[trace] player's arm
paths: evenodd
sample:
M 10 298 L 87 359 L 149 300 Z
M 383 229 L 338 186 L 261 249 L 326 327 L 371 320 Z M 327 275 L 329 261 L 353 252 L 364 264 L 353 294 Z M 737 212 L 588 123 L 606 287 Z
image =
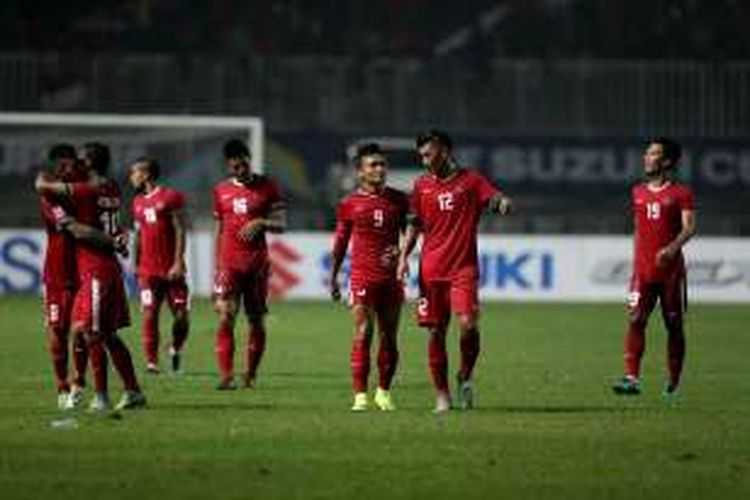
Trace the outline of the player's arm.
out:
M 134 253 L 134 265 L 135 269 L 138 269 L 140 262 L 140 227 L 135 223 L 134 230 L 134 247 L 133 245 Z
M 72 186 L 68 183 L 59 181 L 52 178 L 47 174 L 43 172 L 39 172 L 35 180 L 34 187 L 37 192 L 41 194 L 60 195 L 70 195 L 72 192 Z
M 351 223 L 344 220 L 337 221 L 332 253 L 331 266 L 329 279 L 330 295 L 333 300 L 337 301 L 341 299 L 340 287 L 338 281 L 338 276 L 346 254 L 351 234 Z
M 657 262 L 661 264 L 674 258 L 682 248 L 696 232 L 696 218 L 694 209 L 683 209 L 681 212 L 681 230 L 675 238 L 667 245 L 659 250 L 657 254 Z
M 104 232 L 91 226 L 79 222 L 72 218 L 68 218 L 62 222 L 62 228 L 69 233 L 78 241 L 83 242 L 104 250 L 122 253 L 124 246 L 123 240 L 119 240 L 111 237 Z
M 220 249 L 221 241 L 222 225 L 223 223 L 221 218 L 216 218 L 216 224 L 214 228 L 214 266 L 217 270 L 219 265 L 221 252 Z
M 408 259 L 415 247 L 419 236 L 422 230 L 422 224 L 420 220 L 417 216 L 410 214 L 407 218 L 407 223 L 406 228 L 401 239 L 401 244 L 397 268 L 397 277 L 400 279 L 405 279 L 409 272 L 408 265 Z
M 177 210 L 172 213 L 171 222 L 173 226 L 175 237 L 175 251 L 173 263 L 167 275 L 168 279 L 178 279 L 184 277 L 186 270 L 185 258 L 186 238 L 186 224 L 185 215 L 183 210 Z
M 275 233 L 281 233 L 285 231 L 287 222 L 286 209 L 284 203 L 279 201 L 274 203 L 269 210 L 266 217 L 257 217 L 247 222 L 239 231 L 239 237 L 243 240 L 248 242 L 264 231 Z

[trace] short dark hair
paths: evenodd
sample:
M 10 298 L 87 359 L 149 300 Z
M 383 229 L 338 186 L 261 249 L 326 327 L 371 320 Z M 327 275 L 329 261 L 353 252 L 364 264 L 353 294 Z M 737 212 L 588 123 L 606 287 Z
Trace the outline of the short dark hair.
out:
M 108 171 L 111 159 L 111 156 L 109 148 L 106 144 L 94 141 L 83 144 L 82 149 L 83 156 L 91 162 L 91 167 L 99 174 L 104 175 Z
M 354 159 L 355 166 L 359 167 L 363 158 L 367 156 L 376 155 L 383 155 L 385 154 L 383 150 L 379 144 L 375 143 L 366 143 L 357 147 Z
M 452 150 L 453 141 L 448 134 L 438 129 L 429 129 L 417 135 L 416 142 L 417 150 L 429 142 L 435 142 L 445 147 L 449 150 Z
M 149 177 L 153 182 L 159 178 L 161 168 L 159 162 L 154 157 L 150 156 L 144 156 L 146 157 L 141 157 L 136 160 L 134 164 L 143 164 L 145 167 L 149 175 Z
M 250 151 L 248 147 L 245 142 L 239 139 L 231 139 L 224 144 L 223 148 L 223 152 L 225 159 L 240 158 L 250 156 Z
M 658 136 L 651 139 L 647 144 L 658 144 L 662 146 L 664 155 L 670 162 L 669 169 L 675 168 L 680 160 L 682 155 L 682 149 L 680 145 L 676 140 L 662 136 Z
M 52 146 L 49 150 L 48 155 L 48 159 L 51 161 L 55 161 L 59 159 L 77 159 L 75 148 L 71 145 L 66 143 L 60 143 Z

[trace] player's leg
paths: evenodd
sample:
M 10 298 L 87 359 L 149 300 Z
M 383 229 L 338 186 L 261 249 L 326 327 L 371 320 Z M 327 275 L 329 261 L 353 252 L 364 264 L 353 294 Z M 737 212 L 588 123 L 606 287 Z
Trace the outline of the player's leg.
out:
M 363 411 L 368 408 L 367 391 L 368 381 L 371 362 L 370 355 L 370 348 L 373 332 L 373 310 L 367 303 L 352 303 L 351 311 L 354 328 L 350 353 L 350 366 L 352 385 L 354 396 L 352 411 Z
M 58 409 L 64 409 L 66 405 L 70 388 L 68 380 L 68 346 L 69 324 L 66 320 L 66 304 L 65 291 L 46 288 L 44 296 L 45 320 L 47 331 L 47 342 L 52 361 L 53 369 L 55 375 L 58 405 Z
M 429 334 L 428 347 L 428 360 L 431 377 L 436 393 L 436 405 L 434 411 L 440 413 L 450 409 L 451 404 L 448 380 L 448 357 L 446 347 L 446 336 L 450 318 L 450 285 L 446 282 L 432 282 L 424 284 L 423 293 L 418 306 L 418 313 L 420 317 L 420 324 L 427 326 Z
M 98 323 L 101 316 L 101 283 L 96 277 L 84 276 L 76 293 L 73 301 L 72 316 L 72 328 L 74 337 L 81 337 L 85 339 L 93 381 L 94 395 L 89 406 L 90 411 L 107 411 L 110 407 L 108 389 L 108 362 L 102 338 L 98 331 Z M 96 323 L 97 328 L 93 328 Z
M 398 340 L 398 328 L 404 296 L 403 288 L 400 282 L 381 287 L 376 296 L 377 301 L 376 312 L 378 323 L 379 343 L 378 356 L 379 382 L 374 401 L 378 408 L 385 411 L 395 410 L 395 406 L 391 398 L 390 389 L 393 377 L 396 371 L 399 359 Z
M 641 362 L 645 349 L 645 331 L 649 317 L 655 305 L 658 296 L 655 286 L 634 278 L 631 282 L 631 288 L 628 298 L 628 327 L 625 334 L 623 354 L 624 366 L 624 378 L 613 386 L 614 393 L 626 395 L 635 395 L 640 393 L 640 374 Z
M 116 406 L 117 410 L 136 408 L 145 406 L 146 399 L 142 392 L 138 382 L 130 352 L 123 340 L 117 333 L 118 329 L 130 326 L 129 308 L 123 283 L 119 274 L 107 274 L 102 279 L 100 317 L 95 323 L 95 331 L 99 333 L 110 356 L 112 363 L 122 382 L 124 389 L 124 394 Z
M 457 374 L 457 392 L 461 409 L 472 409 L 474 400 L 474 393 L 471 379 L 480 351 L 479 308 L 477 279 L 472 275 L 456 277 L 451 285 L 451 306 L 457 317 L 460 335 L 460 345 L 461 361 L 459 370 Z
M 84 401 L 84 389 L 86 385 L 86 372 L 88 361 L 88 351 L 87 344 L 84 333 L 79 330 L 72 330 L 72 380 L 70 392 L 67 400 L 65 404 L 65 409 L 76 409 L 82 406 Z M 66 305 L 64 313 L 66 325 L 70 327 L 72 320 L 72 311 L 75 292 L 71 290 L 66 294 Z
M 80 407 L 83 403 L 84 391 L 86 384 L 86 371 L 88 363 L 89 353 L 85 336 L 82 331 L 74 331 L 73 336 L 72 349 L 73 369 L 71 389 L 66 407 L 68 409 L 72 409 Z
M 183 279 L 177 282 L 170 283 L 167 296 L 169 301 L 169 305 L 173 314 L 172 337 L 172 343 L 170 349 L 171 366 L 172 372 L 178 372 L 181 367 L 181 360 L 182 350 L 188 336 L 189 328 L 189 291 L 187 285 Z
M 662 317 L 668 333 L 667 342 L 667 379 L 664 390 L 665 395 L 673 395 L 677 390 L 680 383 L 684 360 L 685 352 L 684 314 L 686 310 L 686 293 L 685 278 L 683 273 L 677 273 L 665 283 L 660 300 Z
M 218 327 L 216 332 L 215 349 L 220 376 L 220 380 L 217 386 L 217 390 L 236 390 L 234 379 L 234 327 L 239 304 L 239 295 L 236 282 L 236 274 L 222 271 L 217 273 L 214 288 L 214 304 L 218 319 Z
M 246 371 L 244 377 L 244 387 L 249 388 L 254 388 L 256 383 L 258 371 L 260 364 L 266 349 L 266 330 L 264 318 L 267 313 L 268 273 L 263 272 L 252 276 L 247 276 L 243 285 L 243 298 L 245 310 L 248 320 L 249 329 L 246 350 Z
M 120 400 L 115 408 L 118 410 L 138 408 L 146 405 L 146 399 L 139 385 L 129 349 L 117 333 L 117 331 L 102 335 L 107 349 L 112 359 L 112 362 L 122 381 L 124 392 Z
M 147 367 L 147 371 L 154 374 L 159 372 L 158 361 L 159 341 L 160 337 L 159 326 L 159 314 L 164 294 L 162 287 L 158 280 L 154 277 L 146 277 L 140 281 L 140 296 L 142 315 L 142 338 L 143 350 L 146 357 Z

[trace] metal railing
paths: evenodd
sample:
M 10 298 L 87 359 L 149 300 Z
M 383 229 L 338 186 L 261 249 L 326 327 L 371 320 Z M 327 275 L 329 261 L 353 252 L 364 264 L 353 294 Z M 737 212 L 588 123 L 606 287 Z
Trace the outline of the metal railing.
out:
M 349 58 L 304 57 L 260 58 L 241 55 L 220 58 L 197 55 L 96 55 L 8 53 L 0 55 L 0 108 L 7 110 L 83 111 L 142 113 L 246 114 L 264 116 L 271 130 L 281 131 L 322 129 L 341 132 L 410 131 L 435 123 L 457 132 L 522 136 L 641 136 L 657 131 L 680 136 L 743 137 L 750 135 L 750 62 L 716 64 L 685 61 L 595 61 L 497 60 L 481 67 L 454 60 L 438 62 L 415 59 L 380 59 L 360 62 Z

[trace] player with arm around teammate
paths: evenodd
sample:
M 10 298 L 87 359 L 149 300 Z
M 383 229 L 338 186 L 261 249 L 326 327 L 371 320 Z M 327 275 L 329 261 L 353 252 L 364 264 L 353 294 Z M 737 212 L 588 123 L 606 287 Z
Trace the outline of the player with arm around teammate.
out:
M 258 369 L 266 347 L 266 331 L 264 318 L 267 312 L 267 300 L 270 265 L 265 232 L 282 233 L 286 226 L 286 208 L 279 189 L 275 183 L 267 177 L 253 172 L 250 164 L 250 150 L 243 141 L 235 139 L 224 144 L 223 152 L 229 175 L 227 179 L 218 183 L 213 189 L 213 210 L 216 221 L 215 232 L 215 266 L 214 289 L 215 306 L 219 319 L 219 323 L 216 335 L 216 352 L 220 375 L 218 390 L 236 390 L 234 378 L 234 329 L 237 312 L 242 301 L 249 325 L 249 332 L 246 353 L 246 370 L 244 376 L 244 386 L 251 389 L 255 386 Z
M 186 278 L 185 249 L 186 235 L 185 208 L 185 196 L 180 191 L 158 184 L 160 166 L 155 158 L 146 157 L 137 160 L 130 167 L 129 177 L 131 184 L 137 193 L 132 202 L 132 214 L 136 229 L 135 246 L 135 260 L 140 290 L 141 305 L 143 313 L 143 346 L 147 359 L 147 372 L 158 373 L 159 327 L 159 313 L 165 297 L 173 314 L 172 337 L 170 352 L 172 372 L 179 372 L 182 348 L 188 336 L 189 324 L 189 294 Z
M 146 399 L 138 384 L 129 350 L 117 333 L 118 329 L 129 325 L 129 312 L 120 268 L 111 241 L 115 242 L 114 248 L 124 248 L 124 243 L 118 222 L 118 214 L 121 202 L 119 187 L 105 176 L 109 163 L 109 149 L 101 143 L 89 143 L 84 145 L 81 158 L 86 179 L 73 183 L 51 182 L 42 178 L 37 178 L 36 188 L 43 193 L 53 193 L 67 196 L 72 204 L 71 215 L 66 230 L 88 236 L 76 244 L 76 261 L 79 283 L 73 303 L 72 322 L 74 330 L 83 333 L 87 340 L 96 393 L 89 408 L 96 411 L 107 411 L 110 407 L 107 384 L 107 361 L 104 349 L 108 351 L 115 367 L 123 382 L 125 391 L 116 408 L 125 409 L 145 406 Z
M 628 316 L 629 322 L 624 341 L 624 359 L 625 377 L 612 387 L 615 393 L 623 395 L 636 395 L 641 393 L 640 367 L 645 347 L 645 332 L 648 319 L 658 299 L 660 304 L 662 317 L 668 333 L 667 344 L 667 377 L 662 394 L 667 397 L 676 394 L 680 383 L 685 352 L 685 338 L 683 321 L 686 308 L 686 271 L 682 248 L 696 232 L 694 197 L 692 190 L 687 186 L 672 179 L 671 175 L 677 167 L 681 154 L 681 146 L 670 138 L 657 137 L 649 142 L 643 158 L 645 180 L 631 189 L 631 207 L 634 219 L 633 271 L 628 299 Z
M 397 330 L 404 295 L 402 282 L 396 274 L 399 240 L 408 214 L 408 198 L 406 194 L 386 186 L 387 162 L 384 154 L 378 144 L 366 144 L 359 148 L 355 159 L 358 179 L 358 188 L 337 206 L 335 237 L 333 247 L 330 280 L 330 294 L 335 301 L 341 298 L 338 275 L 350 242 L 351 242 L 350 287 L 349 299 L 354 323 L 354 335 L 350 356 L 351 372 L 354 394 L 353 411 L 363 411 L 368 408 L 367 387 L 370 365 L 370 348 L 376 320 L 378 325 L 379 347 L 378 355 L 379 381 L 373 401 L 380 410 L 390 411 L 395 409 L 390 392 L 391 382 L 398 363 Z
M 441 413 L 450 409 L 452 404 L 447 376 L 448 362 L 445 341 L 451 313 L 457 316 L 460 333 L 461 364 L 457 375 L 458 395 L 461 409 L 470 409 L 473 405 L 474 395 L 471 379 L 480 348 L 478 282 L 477 230 L 481 215 L 485 210 L 504 215 L 510 212 L 512 201 L 482 175 L 473 170 L 459 166 L 452 156 L 452 140 L 446 133 L 433 129 L 420 134 L 416 140 L 417 151 L 427 172 L 415 181 L 411 199 L 411 213 L 399 259 L 398 273 L 403 276 L 408 270 L 408 258 L 421 234 L 423 238 L 419 272 L 420 284 L 420 297 L 418 307 L 418 322 L 429 329 L 429 366 L 436 393 L 435 413 Z
M 88 353 L 85 340 L 82 335 L 75 335 L 73 339 L 73 373 L 72 380 L 68 380 L 69 337 L 73 297 L 78 284 L 75 256 L 75 238 L 63 228 L 65 222 L 69 217 L 69 208 L 64 198 L 50 194 L 43 194 L 39 197 L 41 214 L 47 237 L 47 243 L 42 274 L 44 289 L 44 313 L 47 331 L 48 347 L 52 358 L 58 394 L 58 409 L 74 409 L 82 404 Z M 52 179 L 71 181 L 75 179 L 78 171 L 76 167 L 77 159 L 75 148 L 68 144 L 56 144 L 49 150 L 48 159 L 53 165 Z

